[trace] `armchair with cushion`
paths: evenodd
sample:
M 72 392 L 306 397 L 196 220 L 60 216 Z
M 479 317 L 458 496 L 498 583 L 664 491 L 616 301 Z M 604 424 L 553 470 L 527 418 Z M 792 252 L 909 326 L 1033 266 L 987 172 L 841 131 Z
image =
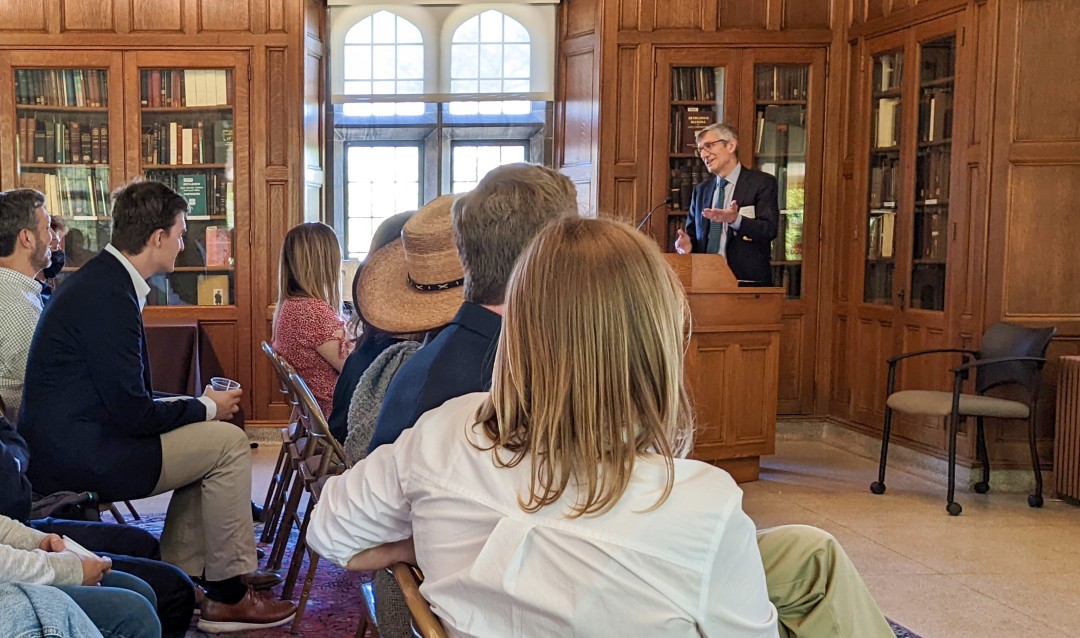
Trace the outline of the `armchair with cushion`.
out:
M 885 474 L 893 411 L 926 416 L 948 417 L 949 431 L 947 510 L 950 515 L 959 515 L 963 508 L 954 501 L 957 434 L 961 417 L 976 417 L 977 453 L 983 467 L 982 480 L 972 486 L 977 493 L 986 493 L 989 489 L 990 469 L 983 422 L 986 417 L 1027 421 L 1030 450 L 1036 483 L 1035 493 L 1027 498 L 1030 507 L 1043 506 L 1041 471 L 1036 444 L 1035 412 L 1046 351 L 1056 330 L 1052 328 L 1035 329 L 999 322 L 990 326 L 984 334 L 979 350 L 953 349 L 936 349 L 900 354 L 888 360 L 887 395 L 878 480 L 870 484 L 872 493 L 881 494 L 886 491 Z M 896 370 L 901 361 L 914 357 L 940 353 L 956 353 L 962 355 L 962 364 L 952 368 L 954 378 L 953 391 L 906 390 L 894 392 Z M 990 389 L 1009 385 L 1019 386 L 1026 394 L 1024 401 L 985 396 Z M 961 393 L 962 387 L 972 371 L 975 372 L 975 394 Z

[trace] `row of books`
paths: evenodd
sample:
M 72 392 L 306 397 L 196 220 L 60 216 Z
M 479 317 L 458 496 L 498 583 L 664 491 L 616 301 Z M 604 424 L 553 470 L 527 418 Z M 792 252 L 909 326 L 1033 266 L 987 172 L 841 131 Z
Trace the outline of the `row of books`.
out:
M 230 71 L 223 69 L 196 70 L 159 69 L 141 71 L 141 105 L 147 107 L 207 107 L 231 105 L 232 85 L 232 77 Z
M 952 86 L 932 89 L 923 89 L 919 106 L 919 131 L 920 141 L 929 142 L 938 142 L 950 139 L 952 131 L 953 105 L 953 95 Z
M 787 106 L 769 105 L 757 112 L 757 130 L 755 140 L 755 153 L 769 155 L 799 155 L 806 153 L 806 143 L 805 108 L 801 106 Z
M 895 208 L 898 197 L 898 188 L 900 181 L 900 161 L 898 157 L 882 157 L 878 156 L 871 167 L 869 190 L 869 204 L 871 208 Z
M 189 209 L 188 215 L 193 217 L 224 216 L 231 220 L 234 212 L 234 183 L 219 170 L 213 170 L 202 173 L 178 173 L 171 171 L 147 171 L 146 175 L 147 179 L 162 182 L 188 199 Z
M 915 216 L 913 256 L 915 259 L 944 260 L 946 256 L 947 232 L 947 211 L 941 210 L 917 211 Z
M 232 121 L 218 120 L 211 123 L 198 121 L 194 124 L 173 121 L 144 124 L 141 136 L 141 154 L 143 164 L 160 165 L 223 164 L 232 163 L 233 135 Z
M 693 153 L 696 148 L 696 135 L 704 128 L 716 122 L 716 114 L 713 107 L 701 106 L 677 106 L 672 108 L 671 141 L 671 153 Z
M 759 66 L 756 71 L 755 78 L 756 86 L 755 90 L 758 100 L 804 100 L 808 97 L 809 66 Z
M 873 113 L 874 148 L 885 148 L 897 146 L 900 139 L 901 111 L 899 98 L 877 99 Z
M 917 155 L 916 172 L 916 200 L 934 202 L 948 199 L 949 193 L 951 162 L 951 146 L 939 146 L 921 149 Z
M 717 81 L 715 68 L 709 67 L 674 67 L 672 71 L 672 99 L 676 101 L 712 101 L 716 99 L 717 93 Z
M 671 210 L 684 211 L 689 211 L 694 187 L 701 182 L 710 177 L 706 167 L 697 159 L 673 162 L 670 170 L 669 185 L 669 196 L 672 201 Z
M 46 117 L 20 117 L 17 122 L 18 128 L 18 155 L 22 163 L 75 164 L 88 164 L 109 163 L 109 136 L 108 125 L 104 122 L 77 121 Z
M 49 172 L 33 172 L 25 171 L 20 174 L 20 185 L 24 188 L 31 188 L 43 193 L 46 198 L 46 209 L 52 214 L 67 218 L 80 219 L 103 217 L 109 216 L 110 188 L 107 168 L 97 169 L 86 167 L 61 167 Z
M 104 107 L 108 105 L 107 70 L 103 69 L 15 69 L 16 103 L 20 105 L 60 106 L 77 107 Z
M 901 85 L 903 70 L 903 60 L 902 53 L 890 53 L 879 55 L 875 59 L 873 91 L 887 91 L 899 89 Z
M 871 212 L 868 225 L 867 258 L 872 260 L 879 259 L 891 259 L 894 255 L 894 246 L 896 214 L 894 210 L 877 210 Z

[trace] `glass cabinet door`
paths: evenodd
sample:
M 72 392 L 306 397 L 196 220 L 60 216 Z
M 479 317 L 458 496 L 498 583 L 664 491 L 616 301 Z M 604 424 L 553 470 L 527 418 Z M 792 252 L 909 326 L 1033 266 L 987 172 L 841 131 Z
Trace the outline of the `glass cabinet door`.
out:
M 864 302 L 889 305 L 893 303 L 893 283 L 895 267 L 896 222 L 902 175 L 900 157 L 903 57 L 902 52 L 896 51 L 874 55 L 871 100 L 871 120 L 866 239 L 864 258 Z
M 942 311 L 945 303 L 946 253 L 949 210 L 949 181 L 951 161 L 953 102 L 955 81 L 956 37 L 951 36 L 920 43 L 919 104 L 913 225 L 910 303 L 912 308 Z
M 684 227 L 694 187 L 709 177 L 708 169 L 695 154 L 696 146 L 695 137 L 698 132 L 713 123 L 724 121 L 727 69 L 723 66 L 676 66 L 671 68 L 670 134 L 668 154 L 669 194 L 670 198 L 666 247 L 674 245 L 677 229 Z
M 234 69 L 140 68 L 140 114 L 139 167 L 145 178 L 163 182 L 188 199 L 189 207 L 185 248 L 178 256 L 174 273 L 149 278 L 152 289 L 148 305 L 168 305 L 228 306 L 235 303 L 234 250 L 235 207 L 234 202 Z
M 777 237 L 772 246 L 773 285 L 785 287 L 787 299 L 799 299 L 802 295 L 803 229 L 805 206 L 809 64 L 760 64 L 755 66 L 755 100 L 754 167 L 775 176 L 777 180 L 780 214 Z
M 25 68 L 15 67 L 14 72 L 17 145 L 16 157 L 18 185 L 42 192 L 46 198 L 46 209 L 66 227 L 64 246 L 67 272 L 82 265 L 109 242 L 111 233 L 110 212 L 110 138 L 110 121 L 109 68 Z

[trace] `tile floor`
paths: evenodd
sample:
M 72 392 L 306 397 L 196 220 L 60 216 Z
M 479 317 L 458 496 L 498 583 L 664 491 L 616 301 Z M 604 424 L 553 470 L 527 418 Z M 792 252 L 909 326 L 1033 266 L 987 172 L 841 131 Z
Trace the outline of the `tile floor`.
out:
M 797 523 L 820 526 L 839 538 L 886 614 L 927 638 L 1037 638 L 1057 636 L 1080 636 L 1080 507 L 1049 499 L 1040 511 L 1027 507 L 1025 494 L 976 494 L 964 491 L 957 494 L 964 511 L 958 518 L 946 515 L 943 485 L 892 468 L 887 478 L 888 492 L 878 497 L 869 492 L 868 483 L 876 477 L 876 461 L 812 441 L 777 441 L 777 455 L 765 458 L 760 481 L 744 484 L 744 508 L 760 527 Z M 278 448 L 264 444 L 255 451 L 254 496 L 261 503 Z M 167 495 L 136 502 L 140 512 L 163 512 L 167 506 Z

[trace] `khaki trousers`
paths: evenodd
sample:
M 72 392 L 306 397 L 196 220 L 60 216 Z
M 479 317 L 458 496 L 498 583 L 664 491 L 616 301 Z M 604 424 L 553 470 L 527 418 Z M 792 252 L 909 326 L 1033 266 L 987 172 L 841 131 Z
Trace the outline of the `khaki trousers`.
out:
M 789 525 L 758 531 L 757 538 L 764 567 L 770 600 L 777 609 L 780 623 L 779 632 L 781 638 L 894 638 L 894 634 L 847 555 L 833 536 L 818 528 L 800 525 Z
M 219 421 L 207 421 L 187 425 L 161 435 L 162 457 L 161 475 L 152 495 L 174 490 L 168 509 L 161 539 L 162 558 L 192 576 L 218 581 L 256 571 L 257 561 L 251 507 L 251 454 L 248 440 L 241 428 Z

